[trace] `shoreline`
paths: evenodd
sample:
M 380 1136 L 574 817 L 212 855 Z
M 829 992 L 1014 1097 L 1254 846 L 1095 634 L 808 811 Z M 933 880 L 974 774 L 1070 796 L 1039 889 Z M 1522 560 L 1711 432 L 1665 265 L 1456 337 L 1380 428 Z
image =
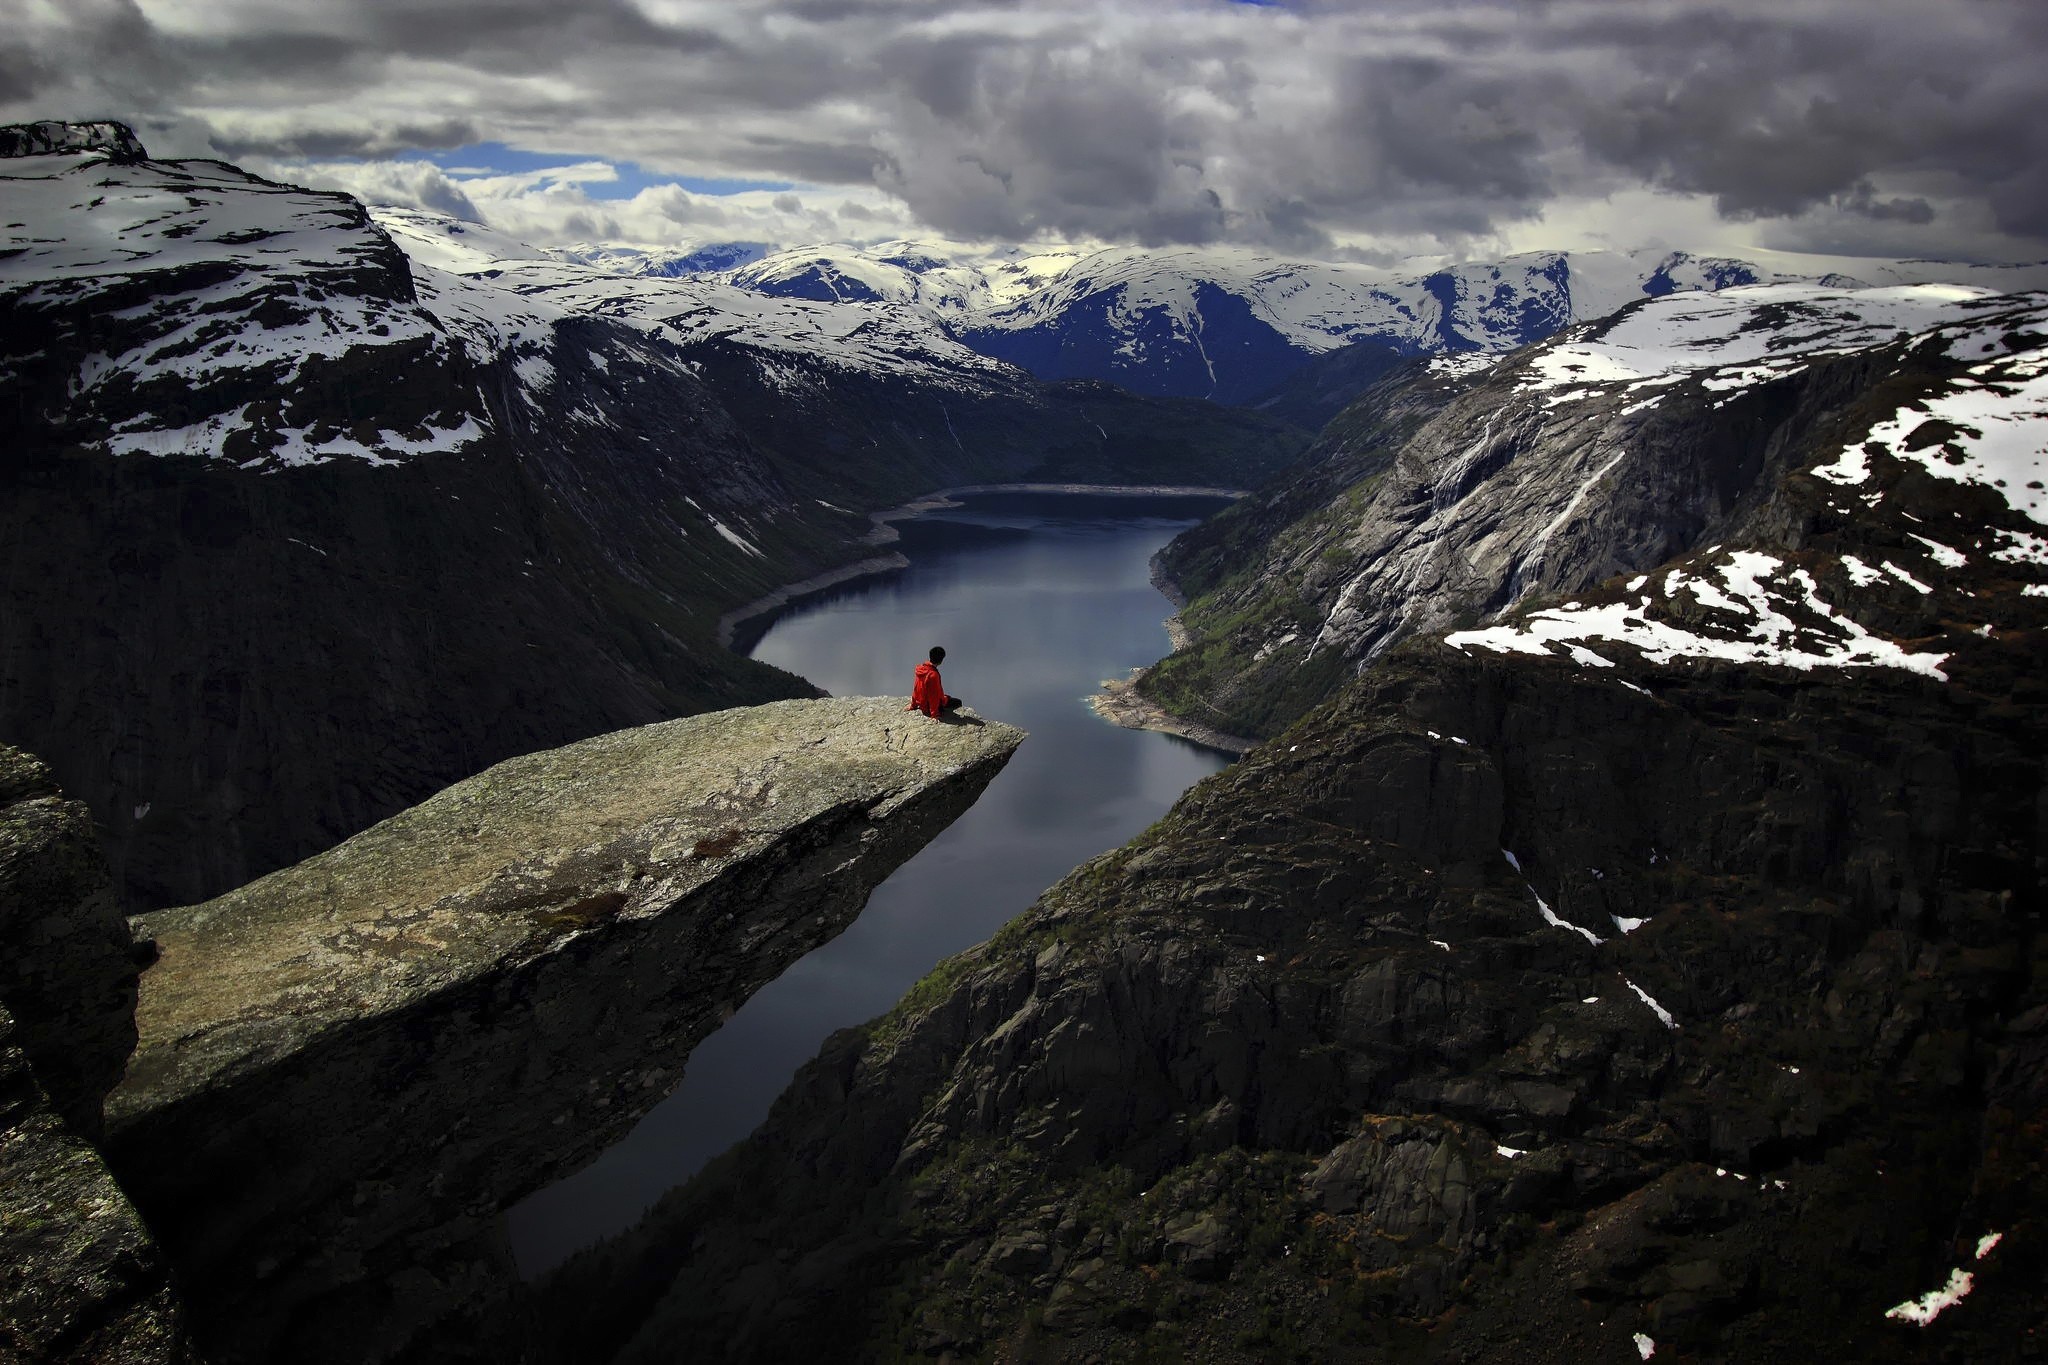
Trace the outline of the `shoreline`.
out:
M 1138 684 L 1153 666 L 1135 668 L 1125 680 L 1103 679 L 1100 692 L 1086 699 L 1098 716 L 1123 728 L 1164 733 L 1240 756 L 1262 741 L 1235 736 L 1170 712 L 1139 693 Z M 1193 639 L 1180 615 L 1188 600 L 1164 568 L 1161 554 L 1155 553 L 1149 563 L 1149 583 L 1175 608 L 1164 622 L 1173 654 L 1187 648 Z
M 778 610 L 795 600 L 856 579 L 910 567 L 908 559 L 900 553 L 894 552 L 885 555 L 870 557 L 784 585 L 721 616 L 717 628 L 717 641 L 722 648 L 731 649 L 739 626 L 751 619 Z
M 1096 485 L 1065 483 L 968 484 L 935 490 L 901 505 L 868 513 L 872 528 L 858 542 L 874 548 L 889 545 L 901 539 L 893 523 L 929 512 L 957 507 L 959 496 L 990 493 L 1021 492 L 1115 496 L 1195 496 L 1238 500 L 1250 495 L 1247 490 L 1181 485 Z M 776 588 L 720 616 L 715 635 L 721 648 L 731 649 L 739 627 L 749 620 L 777 611 L 799 599 L 857 579 L 908 568 L 910 562 L 899 551 L 865 558 Z M 1168 626 L 1176 650 L 1181 647 L 1174 625 Z M 1155 557 L 1153 581 L 1156 587 L 1160 581 Z
M 1263 742 L 1229 734 L 1170 713 L 1137 692 L 1136 685 L 1148 670 L 1142 667 L 1134 670 L 1127 679 L 1102 679 L 1101 691 L 1087 698 L 1089 706 L 1101 718 L 1122 728 L 1163 733 L 1235 755 L 1241 755 Z

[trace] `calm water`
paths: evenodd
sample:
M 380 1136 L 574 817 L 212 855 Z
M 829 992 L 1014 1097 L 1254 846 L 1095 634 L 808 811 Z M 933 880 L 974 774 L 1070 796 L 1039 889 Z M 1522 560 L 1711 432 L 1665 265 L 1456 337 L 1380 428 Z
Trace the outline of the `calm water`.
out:
M 1101 681 L 1153 661 L 1170 648 L 1161 622 L 1171 608 L 1148 583 L 1148 559 L 1166 540 L 1223 505 L 1215 499 L 1004 494 L 970 496 L 961 508 L 898 523 L 911 568 L 805 600 L 774 621 L 752 656 L 801 674 L 836 695 L 908 695 L 912 671 L 933 643 L 946 646 L 945 687 L 982 715 L 1026 728 L 1031 736 L 971 810 L 884 883 L 851 929 L 791 967 L 695 1050 L 680 1088 L 592 1166 L 515 1207 L 510 1216 L 513 1244 L 526 1273 L 537 1273 L 590 1242 L 629 1226 L 655 1199 L 754 1129 L 794 1073 L 831 1032 L 881 1014 L 941 959 L 984 940 L 1077 864 L 1125 841 L 1160 816 L 1191 783 L 1223 766 L 1226 756 L 1169 736 L 1124 730 L 1098 719 L 1084 702 Z

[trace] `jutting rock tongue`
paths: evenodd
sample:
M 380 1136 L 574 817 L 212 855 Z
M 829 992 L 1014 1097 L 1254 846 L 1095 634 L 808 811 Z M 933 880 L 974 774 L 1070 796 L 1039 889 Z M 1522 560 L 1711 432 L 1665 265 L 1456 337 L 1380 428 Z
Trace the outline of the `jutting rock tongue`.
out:
M 1024 738 L 1020 730 L 966 716 L 951 724 L 904 712 L 901 698 L 776 702 L 623 731 L 500 764 L 310 860 L 205 904 L 140 917 L 162 952 L 142 981 L 137 1055 L 109 1104 L 111 1160 L 188 1283 L 201 1342 L 215 1359 L 368 1360 L 435 1352 L 420 1337 L 508 1291 L 510 1270 L 493 1235 L 499 1210 L 599 1153 L 675 1086 L 690 1050 L 757 989 L 854 920 L 873 887 L 968 808 Z

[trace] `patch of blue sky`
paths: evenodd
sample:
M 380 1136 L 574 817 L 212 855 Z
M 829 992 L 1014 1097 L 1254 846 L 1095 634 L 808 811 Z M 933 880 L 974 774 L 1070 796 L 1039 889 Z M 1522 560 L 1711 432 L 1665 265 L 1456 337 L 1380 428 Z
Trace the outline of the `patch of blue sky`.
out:
M 594 179 L 582 174 L 573 177 L 590 199 L 630 199 L 646 188 L 672 183 L 699 195 L 728 195 L 754 191 L 785 191 L 798 188 L 794 182 L 746 179 L 696 177 L 651 171 L 634 162 L 613 160 L 599 155 L 575 156 L 518 149 L 499 142 L 487 142 L 440 150 L 422 150 L 418 155 L 455 177 L 531 175 L 601 162 L 615 172 L 610 178 Z

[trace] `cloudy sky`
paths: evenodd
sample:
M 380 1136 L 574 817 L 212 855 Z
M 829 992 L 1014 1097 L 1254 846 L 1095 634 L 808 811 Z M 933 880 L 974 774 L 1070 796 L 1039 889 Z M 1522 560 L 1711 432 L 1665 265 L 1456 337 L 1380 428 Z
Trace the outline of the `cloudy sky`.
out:
M 870 241 L 911 234 L 980 241 L 1246 244 L 1314 257 L 1474 254 L 1550 246 L 1738 246 L 2007 260 L 2048 257 L 2048 0 L 1286 0 L 1257 4 L 1223 0 L 0 0 L 0 119 L 118 117 L 135 125 L 155 155 L 219 155 L 267 173 L 474 218 L 539 243 L 602 239 L 649 243 Z

